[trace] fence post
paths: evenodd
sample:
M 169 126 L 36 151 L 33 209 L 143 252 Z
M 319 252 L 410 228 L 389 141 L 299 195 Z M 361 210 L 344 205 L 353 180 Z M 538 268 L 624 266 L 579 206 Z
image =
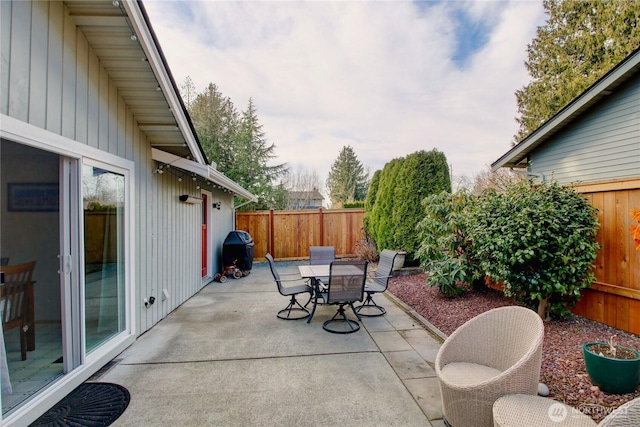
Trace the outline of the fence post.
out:
M 323 212 L 322 207 L 319 207 L 319 217 L 318 215 L 319 221 L 319 226 L 320 242 L 319 246 L 324 246 L 324 227 Z

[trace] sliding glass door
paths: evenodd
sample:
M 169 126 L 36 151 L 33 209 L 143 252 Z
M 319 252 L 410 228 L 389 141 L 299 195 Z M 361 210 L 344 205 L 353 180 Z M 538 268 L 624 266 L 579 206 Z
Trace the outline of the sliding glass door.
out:
M 22 409 L 25 403 L 33 401 L 52 384 L 64 381 L 68 374 L 81 367 L 105 362 L 133 333 L 131 323 L 131 297 L 128 284 L 131 274 L 131 260 L 126 255 L 131 252 L 129 210 L 131 186 L 130 180 L 131 164 L 111 156 L 111 164 L 96 160 L 97 153 L 90 157 L 80 153 L 75 157 L 58 153 L 54 147 L 50 150 L 2 139 L 0 149 L 0 263 L 13 266 L 36 261 L 27 299 L 29 307 L 27 321 L 28 345 L 25 359 L 22 355 L 20 329 L 12 324 L 3 325 L 0 343 L 0 357 L 2 420 Z M 4 306 L 4 298 L 0 298 L 0 313 Z
M 124 233 L 125 198 L 125 178 L 123 174 L 115 172 L 90 164 L 84 164 L 82 178 L 84 222 L 84 260 L 85 280 L 84 291 L 86 352 L 90 352 L 114 336 L 125 330 L 125 314 L 126 300 L 125 296 Z

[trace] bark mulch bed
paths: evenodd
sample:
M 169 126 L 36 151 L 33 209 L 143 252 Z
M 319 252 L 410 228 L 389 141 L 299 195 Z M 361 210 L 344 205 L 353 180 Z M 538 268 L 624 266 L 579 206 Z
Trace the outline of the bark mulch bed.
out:
M 541 377 L 540 381 L 549 387 L 550 397 L 585 412 L 598 422 L 614 409 L 626 402 L 640 396 L 639 388 L 633 393 L 618 395 L 609 394 L 592 385 L 586 372 L 582 352 L 583 343 L 591 341 L 606 341 L 615 334 L 617 344 L 640 349 L 640 337 L 579 316 L 573 316 L 565 320 L 553 320 L 545 322 L 545 331 Z M 500 291 L 489 289 L 482 291 L 470 291 L 462 296 L 451 298 L 441 295 L 437 288 L 426 288 L 426 274 L 395 277 L 390 280 L 388 290 L 445 334 L 449 335 L 464 322 L 485 311 L 498 307 L 517 304 L 512 300 L 504 297 Z

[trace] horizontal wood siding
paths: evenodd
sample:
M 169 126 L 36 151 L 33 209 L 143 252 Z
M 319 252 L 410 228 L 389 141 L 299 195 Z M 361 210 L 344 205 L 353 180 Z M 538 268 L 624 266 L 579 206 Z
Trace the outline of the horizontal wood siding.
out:
M 136 118 L 89 44 L 62 3 L 58 1 L 16 2 L 1 1 L 2 23 L 0 46 L 2 55 L 0 85 L 0 111 L 9 116 L 134 162 L 135 168 L 133 176 L 136 202 L 131 211 L 135 219 L 135 241 L 127 243 L 127 250 L 135 250 L 136 272 L 134 279 L 138 333 L 144 332 L 202 288 L 200 261 L 201 206 L 178 202 L 178 195 L 199 193 L 191 179 L 180 182 L 172 174 L 154 175 L 155 163 L 151 157 L 151 149 L 145 135 L 138 127 Z M 219 235 L 213 239 L 219 246 L 232 226 L 233 212 L 227 209 L 218 213 Z M 156 303 L 147 309 L 141 301 L 151 296 L 156 296 Z M 161 297 L 163 288 L 168 290 L 169 298 L 163 302 Z
M 553 143 L 549 143 L 532 153 L 530 159 L 530 167 L 533 172 L 544 174 L 547 179 L 552 179 L 564 184 L 584 182 L 592 182 L 636 176 L 640 175 L 640 79 L 635 78 L 625 84 L 566 129 L 554 137 Z
M 364 237 L 363 223 L 364 209 L 348 209 L 326 210 L 318 210 L 280 211 L 268 211 L 236 212 L 236 229 L 247 231 L 252 237 L 254 241 L 254 258 L 262 260 L 267 253 L 271 253 L 276 259 L 305 259 L 309 257 L 309 246 L 335 246 L 337 257 L 349 257 L 355 255 L 355 243 Z
M 600 247 L 595 263 L 596 282 L 588 289 L 583 291 L 582 299 L 573 310 L 576 314 L 640 335 L 640 251 L 636 251 L 629 231 L 633 222 L 630 213 L 632 208 L 640 208 L 640 179 L 600 184 L 601 190 L 595 185 L 576 186 L 577 190 L 582 192 L 592 205 L 598 209 L 598 218 L 601 225 L 597 237 Z

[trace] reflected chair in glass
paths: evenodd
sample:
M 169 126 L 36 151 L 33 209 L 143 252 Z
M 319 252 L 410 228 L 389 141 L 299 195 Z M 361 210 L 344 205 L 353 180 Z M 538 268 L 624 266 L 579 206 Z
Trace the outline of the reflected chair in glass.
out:
M 2 319 L 4 332 L 14 328 L 19 327 L 21 354 L 21 358 L 23 361 L 27 359 L 27 335 L 30 325 L 27 317 L 28 289 L 32 281 L 32 277 L 36 262 L 32 261 L 26 263 L 13 265 L 3 266 L 0 269 L 4 274 L 4 284 L 2 287 L 2 299 L 3 307 Z
M 327 291 L 322 293 L 323 298 L 325 303 L 338 305 L 337 311 L 332 318 L 323 323 L 323 329 L 329 332 L 343 334 L 355 332 L 360 329 L 360 324 L 356 321 L 348 318 L 345 311 L 345 306 L 350 306 L 359 321 L 360 317 L 354 308 L 353 303 L 359 301 L 363 301 L 364 295 L 364 289 L 366 277 L 367 261 L 348 261 L 335 261 L 330 264 L 330 274 L 327 287 Z
M 375 302 L 372 297 L 377 293 L 384 293 L 387 289 L 389 280 L 392 276 L 393 265 L 398 252 L 385 249 L 382 252 L 376 269 L 373 278 L 365 284 L 365 291 L 367 295 L 363 304 L 354 308 L 360 316 L 371 317 L 381 316 L 386 314 L 386 309 Z
M 309 317 L 309 311 L 297 301 L 296 296 L 301 294 L 308 293 L 311 299 L 312 288 L 304 281 L 301 278 L 282 280 L 276 268 L 274 260 L 271 254 L 267 253 L 265 257 L 268 261 L 274 279 L 277 284 L 278 290 L 281 295 L 290 297 L 289 305 L 278 312 L 277 317 L 286 320 L 297 320 Z M 283 282 L 295 282 L 298 284 L 291 286 L 283 287 Z

